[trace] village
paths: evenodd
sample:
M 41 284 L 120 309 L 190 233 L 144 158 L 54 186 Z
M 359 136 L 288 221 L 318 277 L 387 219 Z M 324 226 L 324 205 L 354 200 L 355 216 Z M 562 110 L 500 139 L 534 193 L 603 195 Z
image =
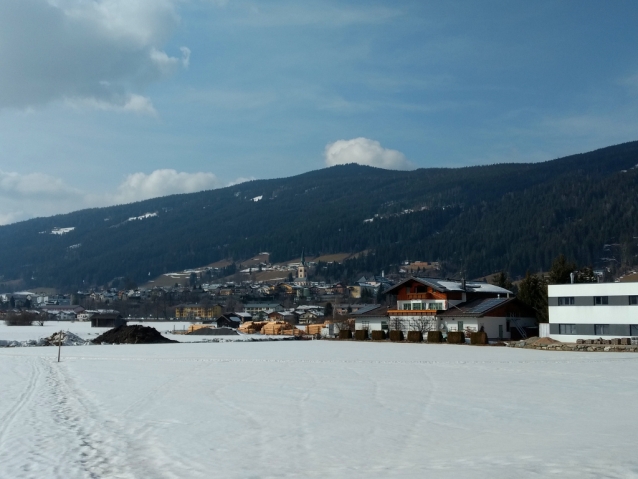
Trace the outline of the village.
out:
M 534 309 L 517 298 L 512 290 L 484 280 L 476 281 L 435 277 L 438 263 L 406 262 L 397 274 L 362 277 L 353 284 L 313 281 L 311 272 L 316 269 L 317 262 L 306 261 L 303 251 L 300 260 L 283 266 L 268 264 L 266 252 L 258 255 L 250 266 L 234 274 L 233 281 L 205 282 L 212 274 L 207 268 L 163 275 L 174 285 L 149 284 L 129 290 L 113 288 L 68 294 L 49 294 L 25 291 L 0 294 L 0 317 L 8 325 L 42 324 L 46 321 L 90 322 L 94 328 L 113 328 L 133 322 L 153 323 L 171 321 L 181 324 L 172 328 L 175 334 L 202 336 L 231 336 L 243 334 L 306 338 L 407 341 L 411 342 L 489 344 L 519 341 L 530 347 L 547 347 L 548 343 L 524 343 L 530 338 L 549 338 L 550 342 L 576 344 L 638 346 L 638 323 L 633 306 L 638 307 L 638 283 L 631 282 L 555 285 L 548 286 L 549 321 L 539 323 Z M 273 272 L 286 278 L 259 279 L 255 273 Z

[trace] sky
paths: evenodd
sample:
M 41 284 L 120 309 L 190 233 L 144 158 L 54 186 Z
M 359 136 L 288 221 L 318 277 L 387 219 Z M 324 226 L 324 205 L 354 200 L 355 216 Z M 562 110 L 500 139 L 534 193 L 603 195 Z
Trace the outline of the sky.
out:
M 126 203 L 157 196 L 216 188 L 252 179 L 284 177 L 351 161 L 391 169 L 463 166 L 494 163 L 543 161 L 638 139 L 638 3 L 626 0 L 603 1 L 391 1 L 95 0 L 1 0 L 0 5 L 0 225 L 92 207 Z

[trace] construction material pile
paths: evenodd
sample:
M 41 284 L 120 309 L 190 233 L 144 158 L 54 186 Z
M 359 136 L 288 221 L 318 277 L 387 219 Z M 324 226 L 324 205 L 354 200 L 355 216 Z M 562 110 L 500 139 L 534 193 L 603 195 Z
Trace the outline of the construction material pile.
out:
M 63 346 L 69 346 L 86 345 L 91 344 L 91 340 L 85 340 L 78 336 L 68 331 L 61 331 L 55 333 L 49 337 L 44 339 L 44 345 L 49 346 L 56 346 L 60 344 Z
M 155 329 L 151 327 L 138 325 L 132 325 L 130 326 L 120 326 L 110 330 L 97 337 L 93 342 L 97 344 L 143 344 L 166 343 L 178 342 L 164 337 Z
M 289 335 L 300 336 L 304 334 L 304 331 L 294 327 L 293 325 L 287 322 L 281 321 L 273 321 L 267 323 L 263 326 L 261 330 L 261 334 L 266 335 Z
M 210 324 L 193 324 L 188 327 L 187 332 L 186 334 L 190 334 L 199 329 L 208 328 L 212 327 L 211 326 Z
M 239 326 L 239 331 L 245 334 L 255 334 L 260 332 L 261 330 L 268 322 L 266 321 L 261 322 L 257 321 L 248 321 Z
M 324 324 L 308 324 L 306 328 L 306 333 L 312 335 L 317 335 L 321 334 L 321 330 L 325 327 Z

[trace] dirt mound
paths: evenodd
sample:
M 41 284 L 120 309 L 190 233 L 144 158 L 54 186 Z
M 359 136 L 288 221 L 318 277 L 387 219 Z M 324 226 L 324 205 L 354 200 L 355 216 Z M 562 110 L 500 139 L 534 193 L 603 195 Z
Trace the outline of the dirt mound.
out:
M 225 327 L 219 328 L 199 328 L 186 334 L 191 335 L 212 335 L 217 336 L 240 335 L 237 331 L 233 329 Z
M 172 343 L 179 342 L 164 337 L 155 329 L 151 327 L 138 325 L 132 325 L 130 326 L 120 326 L 105 332 L 92 341 L 97 344 L 105 343 L 114 344 L 142 344 L 165 343 Z

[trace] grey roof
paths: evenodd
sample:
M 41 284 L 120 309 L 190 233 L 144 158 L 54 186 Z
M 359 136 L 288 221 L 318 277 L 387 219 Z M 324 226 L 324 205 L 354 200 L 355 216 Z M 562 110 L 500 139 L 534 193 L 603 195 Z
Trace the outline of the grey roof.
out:
M 384 321 L 388 321 L 389 317 L 387 316 L 371 315 L 369 316 L 364 316 L 358 317 L 354 320 L 357 321 L 367 321 L 374 320 L 378 321 L 379 320 Z
M 281 307 L 281 304 L 277 303 L 249 303 L 244 306 L 244 308 L 268 308 Z
M 358 316 L 366 314 L 371 312 L 381 307 L 381 305 L 367 305 L 363 307 L 356 310 L 355 312 L 351 313 L 354 316 Z
M 385 293 L 392 291 L 399 288 L 406 283 L 413 280 L 441 292 L 451 292 L 455 291 L 464 292 L 477 292 L 501 294 L 512 294 L 512 292 L 506 289 L 486 282 L 468 281 L 465 282 L 465 288 L 464 290 L 462 280 L 458 280 L 431 278 L 420 278 L 410 277 L 402 282 L 386 290 Z
M 516 300 L 516 298 L 486 298 L 476 300 L 451 307 L 445 311 L 440 312 L 439 315 L 462 316 L 483 316 L 490 311 L 508 302 Z

